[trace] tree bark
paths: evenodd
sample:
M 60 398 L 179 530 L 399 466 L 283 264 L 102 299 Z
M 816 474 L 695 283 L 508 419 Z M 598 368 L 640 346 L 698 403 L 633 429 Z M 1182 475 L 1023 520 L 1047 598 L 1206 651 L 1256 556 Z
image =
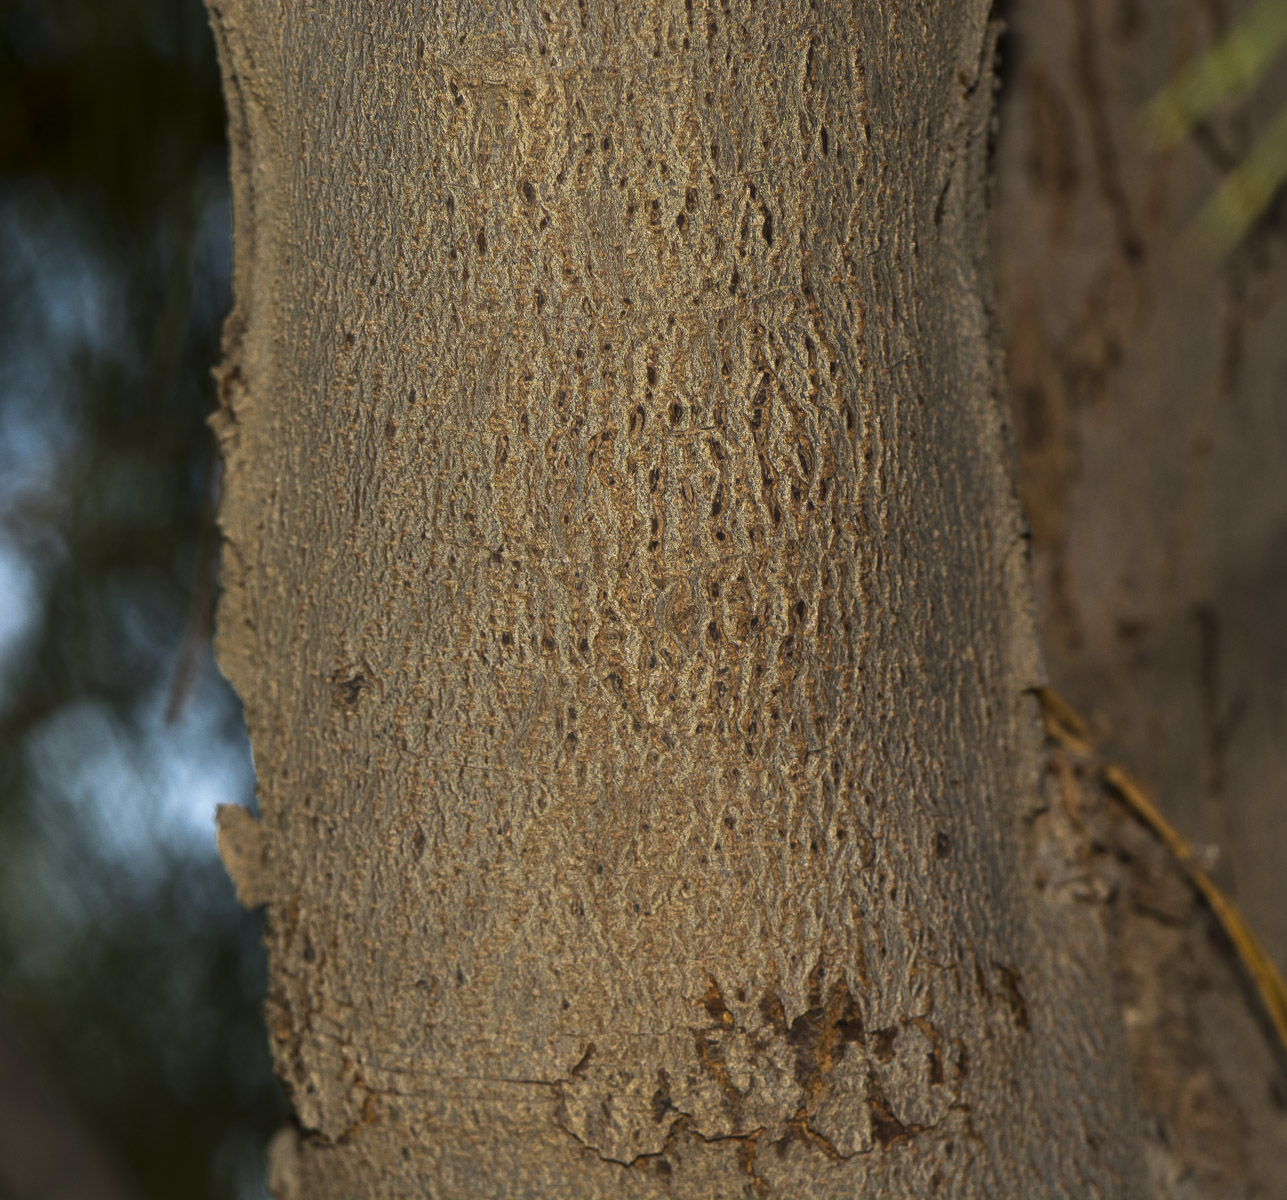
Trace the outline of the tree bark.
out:
M 269 1030 L 300 1128 L 274 1147 L 275 1194 L 288 1197 L 1141 1196 L 1143 1175 L 1105 946 L 1093 914 L 1032 882 L 1049 848 L 1029 819 L 1043 806 L 1034 688 L 1041 675 L 992 334 L 984 194 L 995 33 L 985 5 L 669 3 L 440 4 L 213 2 L 231 120 L 237 249 L 218 426 L 226 460 L 220 662 L 244 698 L 259 774 L 260 823 L 225 815 L 223 848 L 245 899 L 268 902 Z
M 1014 6 L 1002 56 L 1006 83 L 997 148 L 997 271 L 1026 511 L 1030 518 L 1042 637 L 1054 685 L 1094 724 L 1100 742 L 1154 788 L 1159 803 L 1188 838 L 1218 847 L 1217 876 L 1279 965 L 1287 965 L 1287 880 L 1281 868 L 1287 837 L 1287 623 L 1287 403 L 1287 278 L 1283 196 L 1235 251 L 1218 259 L 1183 236 L 1199 208 L 1285 102 L 1282 80 L 1212 117 L 1174 151 L 1154 152 L 1140 137 L 1140 115 L 1149 98 L 1211 43 L 1244 6 L 1200 0 L 1038 0 Z M 1278 1196 L 1287 1177 L 1287 1065 L 1227 953 L 1183 886 L 1162 904 L 1154 882 L 1137 878 L 1119 905 L 1131 913 L 1115 937 L 1119 993 L 1128 1008 L 1133 1075 L 1166 1195 Z M 1141 862 L 1141 846 L 1130 845 L 1118 857 Z

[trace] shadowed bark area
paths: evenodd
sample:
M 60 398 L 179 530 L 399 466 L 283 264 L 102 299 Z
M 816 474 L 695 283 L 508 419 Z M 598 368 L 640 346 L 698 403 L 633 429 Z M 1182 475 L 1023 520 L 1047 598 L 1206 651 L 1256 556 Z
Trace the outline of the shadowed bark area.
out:
M 227 461 L 220 660 L 244 698 L 260 776 L 261 825 L 228 818 L 223 841 L 243 895 L 269 903 L 270 1033 L 304 1133 L 276 1143 L 273 1187 L 287 1197 L 560 1196 L 1140 1195 L 1133 1120 L 1099 926 L 1074 903 L 1033 889 L 1040 754 L 1031 687 L 1040 680 L 990 327 L 983 192 L 994 36 L 984 6 L 581 3 L 575 5 L 213 4 L 233 128 L 237 276 L 217 422 Z

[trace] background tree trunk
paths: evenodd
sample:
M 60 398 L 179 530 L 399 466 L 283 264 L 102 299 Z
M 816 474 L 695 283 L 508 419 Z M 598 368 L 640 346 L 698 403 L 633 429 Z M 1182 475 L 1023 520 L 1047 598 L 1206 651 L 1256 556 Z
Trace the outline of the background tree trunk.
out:
M 1153 787 L 1161 805 L 1186 836 L 1220 850 L 1215 876 L 1242 908 L 1277 964 L 1287 965 L 1287 881 L 1281 868 L 1287 839 L 1287 541 L 1287 302 L 1283 196 L 1236 251 L 1218 260 L 1180 237 L 1198 209 L 1284 101 L 1283 79 L 1205 123 L 1175 152 L 1155 154 L 1139 138 L 1139 114 L 1149 98 L 1247 6 L 1199 0 L 1033 0 L 1012 6 L 1002 55 L 1007 83 L 998 139 L 997 264 L 1026 513 L 1030 514 L 1043 639 L 1053 682 L 1094 725 L 1105 747 Z M 1101 830 L 1131 867 L 1111 919 L 1119 993 L 1128 1013 L 1134 1079 L 1144 1108 L 1158 1192 L 1188 1195 L 1280 1195 L 1287 1175 L 1287 1064 L 1204 911 L 1193 906 L 1192 893 L 1133 831 L 1123 841 Z
M 276 1144 L 273 1186 L 287 1197 L 1143 1195 L 1137 1131 L 1098 918 L 1032 879 L 1056 848 L 1029 819 L 1043 806 L 1033 688 L 1040 674 L 992 340 L 983 194 L 995 32 L 984 5 L 676 4 L 213 3 L 232 124 L 237 289 L 221 378 L 227 544 L 219 658 L 244 699 L 260 777 L 260 825 L 225 816 L 224 847 L 245 898 L 269 903 L 270 1034 L 303 1131 Z

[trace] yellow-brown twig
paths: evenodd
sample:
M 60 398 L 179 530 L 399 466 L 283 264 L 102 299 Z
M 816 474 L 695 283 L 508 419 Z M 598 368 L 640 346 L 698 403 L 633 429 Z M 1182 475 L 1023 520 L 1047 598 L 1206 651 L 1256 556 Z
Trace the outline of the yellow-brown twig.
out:
M 1048 687 L 1037 689 L 1047 736 L 1067 749 L 1094 762 L 1098 776 L 1166 846 L 1223 927 L 1254 986 L 1283 1047 L 1287 1052 L 1287 985 L 1236 906 L 1219 889 L 1199 863 L 1190 845 L 1149 799 L 1142 786 L 1119 765 L 1102 761 L 1090 740 L 1088 727 L 1071 706 Z

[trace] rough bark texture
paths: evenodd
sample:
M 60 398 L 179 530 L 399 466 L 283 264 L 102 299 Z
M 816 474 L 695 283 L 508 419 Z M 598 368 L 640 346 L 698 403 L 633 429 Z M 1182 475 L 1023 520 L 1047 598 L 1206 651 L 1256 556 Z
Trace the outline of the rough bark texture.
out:
M 260 827 L 229 817 L 223 837 L 244 896 L 269 902 L 270 1033 L 303 1130 L 276 1143 L 273 1187 L 289 1197 L 1140 1196 L 1144 1191 L 1104 948 L 1095 919 L 1064 895 L 1034 890 L 1040 758 L 1031 688 L 1039 673 L 990 327 L 983 193 L 994 35 L 985 6 L 698 3 L 246 3 L 213 4 L 232 119 L 237 250 L 219 426 L 227 458 L 221 662 L 244 698 L 260 776 Z
M 1174 153 L 1149 153 L 1135 131 L 1143 103 L 1245 7 L 1204 0 L 1033 0 L 1012 6 L 1003 54 L 1006 88 L 998 144 L 997 262 L 1026 511 L 1030 514 L 1043 639 L 1054 684 L 1094 723 L 1108 752 L 1151 783 L 1161 806 L 1187 837 L 1219 848 L 1218 880 L 1235 898 L 1279 965 L 1287 968 L 1287 804 L 1287 487 L 1287 248 L 1282 197 L 1239 250 L 1218 262 L 1179 238 L 1198 208 L 1285 100 L 1283 80 L 1220 114 Z M 1090 842 L 1117 845 L 1119 862 L 1133 862 L 1142 874 L 1105 891 L 1138 1093 L 1147 1115 L 1154 1181 L 1167 1194 L 1278 1197 L 1287 1179 L 1287 1064 L 1205 913 L 1130 833 L 1120 842 L 1098 823 Z

